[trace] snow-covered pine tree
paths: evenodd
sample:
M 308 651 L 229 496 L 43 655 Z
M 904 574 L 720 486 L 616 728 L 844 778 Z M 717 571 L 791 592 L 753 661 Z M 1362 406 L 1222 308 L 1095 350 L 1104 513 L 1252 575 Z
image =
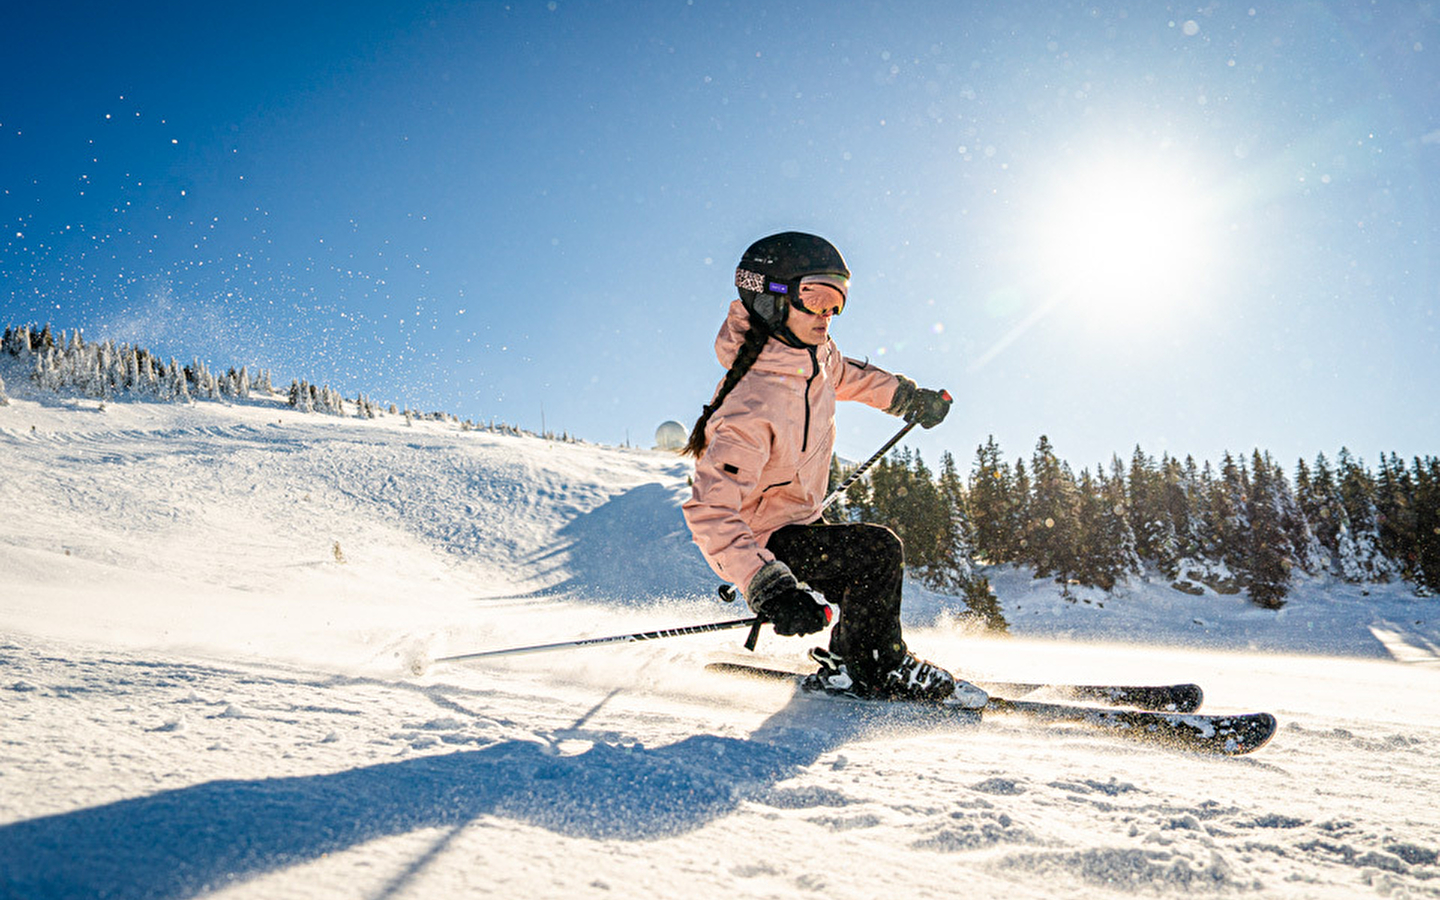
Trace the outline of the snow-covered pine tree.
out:
M 1359 574 L 1359 580 L 1365 582 L 1388 582 L 1394 575 L 1397 567 L 1382 553 L 1379 529 L 1379 515 L 1376 504 L 1377 494 L 1374 480 L 1361 461 L 1355 458 L 1343 447 L 1337 457 L 1339 493 L 1349 522 L 1355 555 L 1354 562 Z
M 1168 577 L 1174 577 L 1180 560 L 1184 554 L 1176 524 L 1177 520 L 1183 523 L 1188 513 L 1179 480 L 1178 465 L 1166 454 L 1159 465 L 1137 445 L 1132 455 L 1127 484 L 1127 511 L 1136 543 L 1137 553 L 1144 559 L 1151 561 Z
M 173 356 L 166 369 L 166 375 L 168 382 L 166 389 L 166 398 L 175 402 L 190 402 L 192 398 L 187 373 Z
M 1237 574 L 1244 571 L 1248 545 L 1249 520 L 1247 511 L 1249 487 L 1249 476 L 1243 462 L 1237 462 L 1230 453 L 1225 452 L 1221 466 L 1220 477 L 1213 486 L 1208 505 L 1207 525 L 1214 544 L 1208 549 L 1207 556 Z
M 30 351 L 28 326 L 7 326 L 2 336 L 0 336 L 0 350 L 13 356 L 19 356 L 23 353 L 28 355 Z
M 1165 453 L 1162 458 L 1159 471 L 1159 506 L 1163 520 L 1159 541 L 1157 560 L 1167 575 L 1174 577 L 1180 559 L 1191 556 L 1197 552 L 1196 516 L 1194 510 L 1195 487 L 1192 478 L 1196 472 L 1193 457 L 1185 464 Z
M 31 373 L 31 380 L 38 389 L 48 391 L 54 391 L 60 388 L 55 361 L 55 352 L 53 348 L 34 354 L 34 366 Z
M 1298 498 L 1298 489 L 1292 489 L 1282 469 L 1266 454 L 1265 459 L 1272 469 L 1271 478 L 1277 489 L 1277 496 L 1280 512 L 1281 525 L 1287 536 L 1293 556 L 1293 563 L 1306 573 L 1315 574 L 1324 571 L 1328 563 L 1328 555 L 1315 535 L 1304 509 Z
M 974 536 L 969 514 L 965 487 L 953 455 L 948 450 L 942 454 L 940 474 L 936 485 L 946 514 L 940 567 L 943 571 L 943 579 L 950 589 L 966 586 L 974 577 Z
M 1116 478 L 1107 478 L 1101 469 L 1098 478 L 1091 476 L 1088 470 L 1082 472 L 1080 484 L 1081 506 L 1081 548 L 1079 554 L 1080 581 L 1108 591 L 1129 576 L 1142 573 L 1143 569 L 1136 547 L 1136 541 L 1126 509 L 1125 485 L 1122 469 Z
M 1340 536 L 1343 528 L 1348 534 L 1348 525 L 1333 471 L 1323 452 L 1316 456 L 1313 470 L 1306 469 L 1302 459 L 1297 470 L 1297 498 L 1315 536 L 1327 558 L 1325 569 L 1338 574 L 1340 570 Z
M 113 361 L 113 345 L 107 340 L 92 346 L 89 353 L 82 347 L 76 351 L 76 362 L 84 371 L 85 393 L 89 396 L 105 399 L 112 395 L 111 384 L 111 368 Z

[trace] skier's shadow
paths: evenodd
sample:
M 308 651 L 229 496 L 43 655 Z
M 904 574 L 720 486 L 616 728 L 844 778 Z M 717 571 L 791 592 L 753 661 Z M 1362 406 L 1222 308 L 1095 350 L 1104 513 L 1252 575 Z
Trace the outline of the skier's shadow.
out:
M 185 898 L 353 847 L 377 838 L 438 826 L 457 830 L 481 815 L 503 816 L 572 837 L 600 840 L 647 840 L 676 836 L 702 827 L 749 801 L 789 807 L 806 802 L 777 787 L 780 781 L 846 743 L 882 730 L 936 725 L 931 714 L 906 722 L 897 710 L 797 697 L 747 739 L 697 735 L 656 749 L 599 741 L 578 755 L 561 755 L 553 746 L 531 741 L 508 741 L 480 749 L 410 759 L 317 776 L 211 782 L 0 827 L 0 896 L 59 898 Z M 956 715 L 952 721 L 965 725 L 979 718 Z
M 620 493 L 594 509 L 574 518 L 558 531 L 556 542 L 528 560 L 544 575 L 560 577 L 558 581 L 534 592 L 534 596 L 564 595 L 624 602 L 640 602 L 659 596 L 683 597 L 709 595 L 716 580 L 696 547 L 681 512 L 684 488 L 652 481 Z

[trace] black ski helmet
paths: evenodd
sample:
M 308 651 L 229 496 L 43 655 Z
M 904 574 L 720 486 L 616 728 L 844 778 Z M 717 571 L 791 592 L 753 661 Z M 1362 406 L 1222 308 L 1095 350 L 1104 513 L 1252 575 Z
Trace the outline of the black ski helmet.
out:
M 767 236 L 753 243 L 743 254 L 736 271 L 735 281 L 744 307 L 773 331 L 783 327 L 791 300 L 796 297 L 801 277 L 812 275 L 834 275 L 849 279 L 850 272 L 841 254 L 830 242 L 816 235 L 792 231 Z

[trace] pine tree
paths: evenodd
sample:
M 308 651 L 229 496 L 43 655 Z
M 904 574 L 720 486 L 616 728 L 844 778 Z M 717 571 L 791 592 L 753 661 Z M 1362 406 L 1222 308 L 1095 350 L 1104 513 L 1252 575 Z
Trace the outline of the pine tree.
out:
M 1287 538 L 1292 554 L 1292 563 L 1306 573 L 1316 574 L 1325 570 L 1329 558 L 1314 533 L 1298 495 L 1298 489 L 1292 489 L 1281 467 L 1276 464 L 1267 452 L 1263 457 L 1271 469 L 1271 482 L 1275 487 L 1281 525 Z
M 941 551 L 935 567 L 934 579 L 938 589 L 951 593 L 964 592 L 974 576 L 974 541 L 967 506 L 964 485 L 952 454 L 947 451 L 941 457 L 941 471 L 937 486 L 944 513 L 944 527 Z
M 1153 460 L 1137 445 L 1132 453 L 1128 481 L 1128 513 L 1132 530 L 1136 537 L 1138 553 L 1146 559 L 1155 560 L 1159 557 L 1155 545 L 1160 538 L 1160 520 L 1159 479 Z
M 1002 608 L 988 578 L 982 575 L 977 575 L 969 580 L 965 587 L 963 597 L 968 609 L 982 621 L 989 630 L 999 632 L 1008 631 L 1008 623 L 1004 617 Z
M 1156 564 L 1168 578 L 1177 576 L 1180 560 L 1194 552 L 1193 541 L 1186 533 L 1192 526 L 1191 496 L 1186 484 L 1186 472 L 1178 460 L 1164 454 L 1153 483 L 1155 494 L 1154 530 L 1149 537 Z
M 878 462 L 872 472 L 871 487 L 874 516 L 871 520 L 891 528 L 904 541 L 907 566 L 922 574 L 940 564 L 945 530 L 943 505 L 930 472 L 917 452 L 905 448 Z
M 1047 437 L 1041 436 L 1032 459 L 1033 494 L 1030 507 L 1029 544 L 1024 559 L 1035 567 L 1037 577 L 1055 575 L 1058 581 L 1065 582 L 1077 571 L 1077 553 L 1079 542 L 1079 494 L 1074 478 L 1067 465 L 1057 458 Z
M 843 493 L 823 514 L 824 521 L 834 523 L 841 523 L 849 521 L 846 501 L 846 497 Z M 838 455 L 832 454 L 827 481 L 826 494 L 827 498 L 843 481 L 845 476 L 840 466 Z
M 1209 549 L 1208 555 L 1228 568 L 1234 576 L 1245 572 L 1250 524 L 1248 514 L 1249 477 L 1243 463 L 1237 463 L 1228 451 L 1223 458 L 1220 478 L 1211 489 L 1209 504 L 1209 529 L 1214 537 L 1214 546 Z
M 1079 522 L 1076 558 L 1075 578 L 1082 584 L 1099 587 L 1108 591 L 1114 587 L 1116 580 L 1110 571 L 1109 556 L 1110 547 L 1102 522 L 1101 506 L 1105 503 L 1098 485 L 1089 470 L 1085 469 L 1081 472 L 1078 485 L 1079 501 L 1078 518 Z
M 848 513 L 853 521 L 872 521 L 874 516 L 870 481 L 868 477 L 861 477 L 852 482 L 845 492 L 844 501 Z
M 1414 580 L 1414 553 L 1417 541 L 1417 495 L 1416 482 L 1402 460 L 1394 452 L 1387 457 L 1382 456 L 1377 481 L 1377 509 L 1379 520 L 1380 549 L 1384 556 L 1395 564 L 1395 570 L 1404 578 Z
M 1440 592 L 1440 458 L 1428 457 L 1423 460 L 1416 456 L 1413 466 L 1412 475 L 1414 485 L 1415 535 L 1413 554 L 1414 559 L 1413 568 L 1416 582 L 1431 592 Z
M 932 472 L 924 462 L 920 451 L 916 450 L 910 460 L 907 473 L 904 510 L 911 541 L 918 546 L 912 565 L 922 571 L 931 571 L 943 568 L 949 517 Z M 907 544 L 907 560 L 910 559 L 910 544 Z
M 1002 458 L 1000 448 L 991 435 L 985 444 L 977 448 L 968 494 L 970 515 L 974 533 L 975 552 L 978 560 L 991 564 L 1007 563 L 1014 560 L 1017 540 L 1016 489 L 1010 470 Z
M 1317 541 L 1327 557 L 1325 569 L 1338 574 L 1342 571 L 1342 533 L 1348 541 L 1349 526 L 1332 469 L 1324 453 L 1316 456 L 1313 472 L 1305 469 L 1303 460 L 1297 470 L 1298 500 Z M 1345 558 L 1353 557 L 1353 544 L 1347 544 Z
M 1206 485 L 1205 474 L 1192 456 L 1187 456 L 1183 470 L 1182 483 L 1185 496 L 1186 518 L 1183 525 L 1177 521 L 1176 526 L 1182 556 L 1191 557 L 1200 555 L 1204 546 L 1203 529 L 1203 509 Z
M 1374 480 L 1361 461 L 1355 458 L 1343 447 L 1337 458 L 1340 498 L 1350 525 L 1350 538 L 1354 547 L 1354 560 L 1359 582 L 1386 582 L 1394 575 L 1394 565 L 1381 552 L 1377 503 L 1377 491 Z
M 1280 609 L 1287 594 L 1294 554 L 1282 523 L 1282 506 L 1279 486 L 1274 477 L 1279 470 L 1256 449 L 1253 456 L 1251 489 L 1248 498 L 1247 516 L 1249 521 L 1248 545 L 1244 567 L 1251 599 L 1263 608 Z
M 1080 531 L 1082 535 L 1078 562 L 1079 578 L 1082 582 L 1109 591 L 1125 578 L 1142 572 L 1142 564 L 1136 549 L 1136 542 L 1125 505 L 1125 487 L 1123 479 L 1106 478 L 1102 471 L 1097 480 L 1087 470 L 1082 473 L 1080 481 Z
M 1031 480 L 1023 459 L 1016 458 L 1014 469 L 1010 516 L 1012 521 L 1012 548 L 1011 561 L 1024 562 L 1029 551 L 1030 537 L 1028 528 L 1031 522 L 1032 493 Z

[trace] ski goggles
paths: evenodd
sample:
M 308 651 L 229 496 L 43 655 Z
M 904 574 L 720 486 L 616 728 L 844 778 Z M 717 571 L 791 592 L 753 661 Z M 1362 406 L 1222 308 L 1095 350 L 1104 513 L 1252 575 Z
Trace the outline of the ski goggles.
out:
M 837 315 L 844 310 L 850 280 L 845 276 L 834 274 L 812 274 L 787 282 L 772 280 L 761 274 L 743 269 L 736 269 L 736 284 L 740 289 L 776 295 L 786 298 L 790 305 L 799 310 L 814 315 Z
M 802 311 L 815 315 L 837 315 L 843 312 L 848 292 L 848 279 L 842 276 L 827 274 L 803 276 L 800 280 L 798 289 L 791 298 L 791 304 Z

